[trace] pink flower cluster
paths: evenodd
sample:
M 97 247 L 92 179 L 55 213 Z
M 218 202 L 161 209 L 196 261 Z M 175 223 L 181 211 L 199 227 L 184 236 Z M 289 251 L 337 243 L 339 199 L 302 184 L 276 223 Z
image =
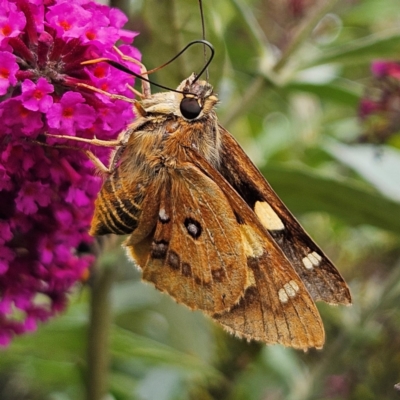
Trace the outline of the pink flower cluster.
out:
M 118 39 L 124 43 L 118 49 L 130 57 L 140 59 L 139 51 L 129 45 L 137 34 L 122 29 L 127 19 L 120 11 L 85 0 L 0 0 L 0 250 L 0 345 L 7 345 L 14 335 L 35 329 L 38 321 L 44 321 L 65 307 L 68 293 L 73 284 L 88 277 L 88 270 L 93 262 L 90 247 L 93 240 L 87 233 L 93 211 L 94 201 L 101 183 L 90 162 L 80 150 L 56 147 L 54 139 L 50 139 L 51 146 L 42 146 L 35 142 L 45 140 L 44 133 L 106 139 L 115 138 L 133 117 L 132 107 L 129 103 L 104 96 L 77 85 L 82 82 L 106 91 L 132 97 L 132 93 L 127 84 L 133 85 L 133 78 L 103 63 L 82 66 L 82 61 L 105 57 L 118 60 L 118 56 L 113 47 Z M 98 149 L 96 155 L 106 163 L 108 152 L 104 149 Z M 128 63 L 132 70 L 139 72 L 137 65 Z M 71 142 L 76 149 L 84 146 L 78 142 Z
M 392 137 L 400 131 L 400 115 L 399 111 L 400 97 L 400 62 L 394 61 L 377 60 L 372 63 L 371 70 L 374 76 L 373 87 L 360 102 L 359 111 L 359 116 L 363 122 L 364 132 L 360 139 L 361 142 L 384 143 L 390 141 Z

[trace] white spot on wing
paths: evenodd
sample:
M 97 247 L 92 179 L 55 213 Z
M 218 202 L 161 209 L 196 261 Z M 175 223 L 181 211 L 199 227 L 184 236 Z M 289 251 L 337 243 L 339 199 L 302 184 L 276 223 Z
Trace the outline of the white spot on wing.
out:
M 294 298 L 299 290 L 299 287 L 297 283 L 293 280 L 292 280 L 287 283 L 278 291 L 278 295 L 279 299 L 282 303 L 287 303 L 289 299 L 290 298 Z
M 285 228 L 284 224 L 272 208 L 267 202 L 263 202 L 257 201 L 254 208 L 255 213 L 264 227 L 269 230 L 284 230 Z
M 321 262 L 322 258 L 319 254 L 314 251 L 315 252 L 311 253 L 319 262 L 320 260 Z
M 193 223 L 189 223 L 187 226 L 187 231 L 188 229 L 189 234 L 191 234 L 191 236 L 197 236 L 199 232 L 199 231 L 198 227 L 194 224 Z
M 322 259 L 322 258 L 318 253 L 314 252 L 312 252 L 302 259 L 302 261 L 305 267 L 306 268 L 310 270 L 314 268 L 313 267 L 319 266 Z
M 299 291 L 299 287 L 296 281 L 292 280 L 289 283 L 295 291 L 297 293 Z
M 305 267 L 305 268 L 310 270 L 313 269 L 313 265 L 311 261 L 310 261 L 308 257 L 304 257 L 302 260 L 303 264 Z
M 318 260 L 313 254 L 310 254 L 307 256 L 309 260 L 310 260 L 313 265 L 313 266 L 317 266 L 319 265 L 319 261 Z
M 295 297 L 296 294 L 299 289 L 299 288 L 296 282 L 292 280 L 290 282 L 285 284 L 284 287 L 285 290 L 288 296 L 292 298 Z
M 247 288 L 251 286 L 256 286 L 256 283 L 253 271 L 249 268 L 247 268 L 247 274 L 248 272 L 246 287 Z
M 161 208 L 159 211 L 159 217 L 161 221 L 165 222 L 169 221 L 169 217 L 164 208 Z
M 284 288 L 281 288 L 278 292 L 279 300 L 283 303 L 287 303 L 289 299 L 289 298 Z

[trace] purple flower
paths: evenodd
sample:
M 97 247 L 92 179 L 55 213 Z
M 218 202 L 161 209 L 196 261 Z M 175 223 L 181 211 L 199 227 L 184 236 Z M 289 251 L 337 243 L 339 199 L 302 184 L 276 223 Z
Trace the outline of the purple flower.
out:
M 54 88 L 45 78 L 41 77 L 37 80 L 37 84 L 28 79 L 22 82 L 22 100 L 25 108 L 32 111 L 39 111 L 43 113 L 47 112 L 53 103 L 53 98 L 49 94 L 54 92 Z
M 15 5 L 8 3 L 9 7 L 4 7 L 0 12 L 0 47 L 1 49 L 4 39 L 18 36 L 22 31 L 25 26 L 26 22 L 25 17 L 23 13 L 19 11 L 15 11 Z M 6 4 L 8 2 L 3 2 Z
M 391 77 L 400 80 L 400 62 L 395 61 L 375 60 L 371 65 L 371 70 L 374 75 L 378 78 Z
M 8 269 L 10 262 L 14 260 L 15 256 L 14 252 L 6 246 L 0 245 L 0 273 L 4 274 Z
M 360 136 L 359 141 L 379 144 L 388 142 L 392 136 L 397 135 L 400 129 L 399 107 L 400 99 L 400 62 L 391 60 L 376 60 L 371 65 L 371 71 L 374 76 L 372 83 L 373 89 L 368 92 L 360 102 L 359 109 L 359 116 L 363 125 L 363 134 Z
M 8 52 L 2 51 L 0 54 L 0 95 L 4 95 L 7 91 L 10 85 L 14 85 L 18 82 L 15 75 L 19 68 L 14 55 Z
M 7 346 L 15 335 L 34 330 L 38 323 L 46 320 L 64 309 L 67 303 L 67 295 L 76 282 L 87 278 L 89 269 L 95 258 L 89 251 L 93 239 L 87 234 L 93 212 L 94 202 L 102 180 L 94 173 L 93 165 L 79 149 L 88 148 L 87 144 L 72 142 L 67 144 L 77 150 L 56 146 L 66 141 L 45 138 L 44 133 L 60 134 L 90 138 L 115 139 L 133 118 L 131 104 L 81 88 L 80 83 L 88 84 L 108 91 L 133 97 L 127 85 L 133 85 L 133 78 L 103 63 L 85 66 L 80 63 L 95 58 L 103 57 L 119 60 L 113 47 L 118 39 L 130 43 L 137 33 L 121 30 L 127 19 L 120 11 L 85 0 L 54 0 L 47 2 L 40 0 L 0 0 L 0 116 L 3 124 L 0 133 L 0 260 L 0 346 Z M 139 51 L 125 44 L 119 49 L 125 54 L 140 60 Z M 108 161 L 109 149 L 93 149 L 104 163 Z M 129 68 L 138 71 L 137 65 L 133 64 Z M 45 140 L 47 145 L 38 145 Z
M 84 42 L 90 41 L 94 43 L 97 42 L 101 45 L 113 45 L 114 42 L 119 39 L 119 35 L 117 27 L 112 26 L 108 26 L 110 21 L 102 11 L 100 9 L 94 10 L 93 15 L 90 21 L 85 25 L 83 33 L 83 37 L 85 38 Z
M 86 25 L 90 23 L 92 17 L 92 13 L 86 10 L 81 6 L 72 2 L 63 2 L 48 8 L 51 10 L 46 13 L 46 20 L 52 27 L 56 29 L 57 35 L 58 37 L 69 38 L 79 38 L 84 32 Z
M 6 132 L 9 134 L 12 130 L 13 136 L 36 136 L 38 131 L 43 127 L 42 114 L 39 112 L 31 111 L 25 107 L 24 102 L 17 98 L 11 98 L 11 99 L 4 101 L 2 105 L 4 111 L 4 115 L 2 121 L 5 126 L 9 128 Z
M 91 127 L 96 117 L 94 108 L 86 104 L 83 96 L 77 92 L 66 92 L 58 103 L 54 103 L 49 110 L 47 114 L 47 122 L 49 127 L 59 130 L 65 134 L 72 135 L 79 129 L 86 129 Z
M 27 182 L 21 187 L 15 200 L 16 209 L 27 215 L 35 213 L 38 211 L 39 207 L 44 207 L 48 206 L 51 200 L 51 193 L 49 184 L 43 184 L 39 181 Z
M 380 108 L 379 103 L 376 102 L 367 98 L 361 100 L 359 107 L 359 116 L 364 119 L 373 113 L 376 113 Z

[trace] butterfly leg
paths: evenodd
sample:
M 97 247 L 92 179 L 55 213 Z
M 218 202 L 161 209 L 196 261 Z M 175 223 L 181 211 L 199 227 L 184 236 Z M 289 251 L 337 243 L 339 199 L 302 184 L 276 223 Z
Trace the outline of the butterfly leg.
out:
M 71 136 L 63 135 L 57 135 L 46 133 L 44 135 L 50 138 L 70 140 L 81 142 L 96 146 L 105 147 L 109 147 L 114 148 L 111 154 L 110 158 L 109 167 L 106 167 L 99 158 L 95 156 L 93 152 L 87 149 L 78 148 L 66 145 L 51 145 L 41 142 L 35 141 L 36 143 L 47 146 L 51 147 L 73 149 L 81 151 L 85 153 L 87 157 L 91 160 L 100 171 L 108 173 L 112 172 L 118 161 L 122 151 L 123 151 L 131 133 L 129 128 L 120 133 L 116 140 L 103 140 L 95 138 L 91 139 Z
M 116 140 L 103 140 L 95 138 L 91 139 L 72 136 L 64 135 L 56 135 L 47 133 L 43 134 L 47 137 L 57 139 L 62 139 L 76 141 L 86 143 L 97 146 L 106 147 L 116 147 L 121 146 L 124 144 L 124 140 L 123 140 L 126 133 L 126 131 L 123 131 Z M 58 147 L 60 146 L 54 145 Z
M 113 168 L 113 162 L 110 163 L 110 167 L 107 167 L 97 156 L 96 157 L 92 151 L 88 150 L 81 149 L 90 160 L 91 160 L 98 170 L 106 174 L 110 174 L 112 172 Z
M 42 146 L 55 148 L 60 149 L 65 149 L 83 152 L 93 163 L 97 168 L 100 171 L 107 174 L 111 173 L 112 169 L 105 166 L 103 162 L 97 157 L 95 156 L 93 152 L 89 150 L 71 146 L 65 145 L 50 145 L 46 143 L 36 140 L 32 140 L 31 142 L 38 144 Z M 56 135 L 50 135 L 53 136 L 58 136 Z

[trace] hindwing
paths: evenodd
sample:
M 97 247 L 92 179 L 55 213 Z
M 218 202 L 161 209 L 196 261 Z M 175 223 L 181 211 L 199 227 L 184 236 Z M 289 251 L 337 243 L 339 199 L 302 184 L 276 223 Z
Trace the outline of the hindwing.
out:
M 182 164 L 169 172 L 161 190 L 157 219 L 154 231 L 142 241 L 136 242 L 130 238 L 124 243 L 133 257 L 143 269 L 143 279 L 152 283 L 160 290 L 168 293 L 179 302 L 183 303 L 192 309 L 200 309 L 208 313 L 225 312 L 234 306 L 240 299 L 249 283 L 249 278 L 246 266 L 246 254 L 241 242 L 241 232 L 235 216 L 226 198 L 216 183 L 198 170 L 194 165 Z

